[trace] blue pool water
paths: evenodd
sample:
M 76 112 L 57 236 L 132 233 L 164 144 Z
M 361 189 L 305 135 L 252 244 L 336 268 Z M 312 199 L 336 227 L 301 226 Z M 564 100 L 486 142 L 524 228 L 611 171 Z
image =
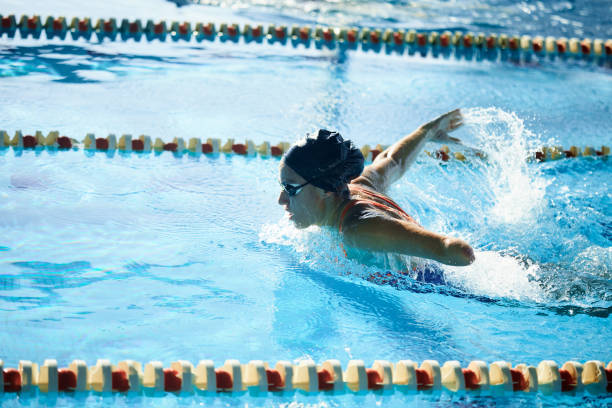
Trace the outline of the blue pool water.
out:
M 8 368 L 25 359 L 41 363 L 46 358 L 56 358 L 62 367 L 78 357 L 92 364 L 99 358 L 163 361 L 212 359 L 219 366 L 228 358 L 265 361 L 338 358 L 345 366 L 350 359 L 425 360 L 504 360 L 536 364 L 542 360 L 610 360 L 612 249 L 611 160 L 586 158 L 535 164 L 524 159 L 542 145 L 610 146 L 612 83 L 609 69 L 580 63 L 543 62 L 533 66 L 328 51 L 267 45 L 204 43 L 94 43 L 0 38 L 0 128 L 27 133 L 55 130 L 81 140 L 86 133 L 145 134 L 170 141 L 174 136 L 263 141 L 291 141 L 319 127 L 334 128 L 360 145 L 390 144 L 425 121 L 453 108 L 463 107 L 467 125 L 456 134 L 467 144 L 486 151 L 488 158 L 442 164 L 424 154 L 389 194 L 427 228 L 468 240 L 476 250 L 476 263 L 466 268 L 445 267 L 446 286 L 429 285 L 405 279 L 393 287 L 366 280 L 378 270 L 350 260 L 333 261 L 340 253 L 334 233 L 320 229 L 295 230 L 276 203 L 278 160 L 258 157 L 120 154 L 0 150 L 0 357 Z M 439 395 L 295 396 L 242 397 L 84 397 L 89 404 L 114 405 L 324 406 L 491 405 L 489 397 Z M 8 3 L 6 12 L 34 12 L 71 15 L 176 17 L 220 21 L 273 21 L 289 19 L 297 12 L 288 5 L 253 4 L 232 9 L 198 5 L 178 8 L 161 0 L 151 12 L 138 1 L 123 11 L 110 5 L 76 9 L 69 1 L 61 5 Z M 605 406 L 611 400 L 584 395 L 556 397 L 511 396 L 497 402 L 502 406 Z M 3 406 L 43 403 L 77 407 L 83 401 L 77 397 L 19 399 L 10 394 L 0 397 Z M 574 18 L 609 36 L 609 23 L 596 12 L 601 2 Z M 420 16 L 417 24 L 400 12 L 399 23 L 438 29 L 442 17 Z M 340 2 L 344 15 L 360 23 L 361 10 Z M 527 20 L 516 8 L 491 2 L 490 7 Z M 305 19 L 332 19 L 334 13 L 323 10 Z M 551 2 L 537 17 L 548 19 L 557 3 Z M 455 23 L 473 30 L 475 13 L 471 19 Z M 382 11 L 384 3 L 363 3 Z M 402 12 L 411 9 L 405 4 L 394 4 Z

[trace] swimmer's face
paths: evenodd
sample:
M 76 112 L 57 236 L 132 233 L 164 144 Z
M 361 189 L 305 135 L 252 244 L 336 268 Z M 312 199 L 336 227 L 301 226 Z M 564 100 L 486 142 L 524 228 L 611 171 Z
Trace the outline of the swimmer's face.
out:
M 278 203 L 283 206 L 288 213 L 291 221 L 293 221 L 297 228 L 305 228 L 309 226 L 320 222 L 322 209 L 321 204 L 324 193 L 322 189 L 316 187 L 310 184 L 306 184 L 297 194 L 291 196 L 282 188 L 278 199 Z M 279 169 L 279 179 L 282 184 L 300 185 L 307 181 L 283 162 L 282 160 Z

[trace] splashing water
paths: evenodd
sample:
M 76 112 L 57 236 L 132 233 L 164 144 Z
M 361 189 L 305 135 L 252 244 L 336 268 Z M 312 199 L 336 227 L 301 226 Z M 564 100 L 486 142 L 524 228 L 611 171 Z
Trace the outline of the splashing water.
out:
M 487 165 L 483 167 L 480 182 L 485 184 L 483 189 L 490 191 L 472 216 L 476 218 L 494 219 L 500 225 L 527 224 L 534 221 L 543 199 L 547 184 L 545 180 L 534 179 L 525 161 L 528 150 L 526 139 L 534 136 L 525 128 L 523 122 L 516 115 L 494 108 L 485 109 L 475 108 L 464 112 L 467 130 L 475 136 L 478 145 L 487 153 Z M 533 264 L 527 265 L 519 259 L 502 252 L 476 250 L 476 263 L 468 267 L 444 267 L 448 283 L 453 287 L 472 294 L 521 300 L 539 301 L 543 298 L 541 289 L 535 280 L 540 267 Z M 378 272 L 392 273 L 345 258 L 338 244 L 338 238 L 330 230 L 313 227 L 303 230 L 297 230 L 286 217 L 277 223 L 264 226 L 259 238 L 266 243 L 291 247 L 299 256 L 299 262 L 317 270 L 329 271 L 333 274 L 368 280 Z M 431 224 L 444 227 L 446 215 L 440 211 Z M 404 285 L 396 285 L 400 288 L 414 287 L 415 282 L 403 275 Z M 461 236 L 471 235 L 468 231 L 441 231 Z M 487 224 L 469 223 L 477 228 L 488 229 Z M 481 214 L 489 212 L 488 217 Z
M 536 220 L 538 210 L 544 201 L 546 189 L 550 182 L 542 178 L 537 178 L 525 160 L 529 153 L 528 141 L 536 142 L 533 134 L 525 128 L 523 121 L 513 113 L 509 113 L 497 108 L 471 109 L 464 112 L 465 120 L 469 128 L 489 157 L 489 164 L 485 173 L 488 186 L 495 199 L 495 204 L 490 210 L 490 214 L 501 223 L 508 224 L 531 224 Z
M 286 216 L 276 223 L 264 225 L 259 235 L 261 241 L 268 244 L 274 244 L 286 247 L 291 247 L 299 256 L 299 262 L 307 265 L 316 269 L 327 270 L 333 270 L 341 274 L 363 275 L 360 271 L 359 264 L 345 257 L 338 243 L 338 239 L 329 229 L 312 226 L 305 229 L 299 229 L 294 226 L 287 216 Z
M 365 280 L 381 284 L 392 284 L 395 288 L 422 291 L 428 286 L 396 271 L 383 270 L 375 266 L 364 265 L 353 259 L 346 258 L 338 245 L 338 237 L 326 228 L 312 227 L 302 230 L 295 228 L 288 218 L 284 218 L 277 223 L 265 225 L 260 233 L 260 238 L 262 242 L 291 248 L 299 257 L 299 262 L 313 269 L 337 276 L 348 277 L 354 281 Z M 515 258 L 492 251 L 476 251 L 476 262 L 468 267 L 459 267 L 443 266 L 445 276 L 448 286 L 454 290 L 446 293 L 455 294 L 464 293 L 491 298 L 503 298 L 533 301 L 539 301 L 543 298 L 541 288 L 534 280 L 539 269 L 537 265 L 527 265 Z M 385 279 L 375 278 L 383 275 Z
M 540 269 L 538 265 L 521 263 L 517 258 L 492 251 L 476 251 L 476 261 L 468 267 L 455 267 L 449 266 L 445 267 L 445 275 L 450 283 L 470 293 L 512 299 L 538 302 L 544 300 L 544 295 L 541 288 L 535 281 Z
M 414 167 L 418 177 L 406 176 L 391 190 L 392 196 L 428 228 L 444 234 L 464 238 L 476 248 L 476 261 L 468 267 L 443 266 L 446 286 L 435 290 L 454 296 L 458 294 L 499 300 L 503 299 L 554 308 L 567 305 L 589 308 L 596 305 L 606 307 L 607 297 L 602 286 L 609 269 L 600 267 L 610 256 L 610 248 L 595 246 L 583 247 L 571 263 L 559 262 L 562 253 L 553 247 L 541 249 L 555 244 L 551 236 L 558 235 L 559 226 L 556 218 L 550 216 L 550 198 L 546 193 L 552 182 L 537 166 L 525 160 L 540 143 L 539 137 L 526 128 L 522 119 L 515 114 L 496 108 L 472 108 L 464 111 L 468 139 L 486 153 L 486 161 L 473 160 L 470 164 L 449 163 L 441 166 L 436 160 L 421 160 Z M 398 289 L 421 291 L 422 283 L 383 268 L 363 265 L 359 261 L 345 258 L 339 247 L 337 234 L 327 229 L 314 227 L 298 231 L 286 217 L 277 223 L 265 226 L 259 235 L 262 242 L 291 248 L 299 257 L 299 262 L 315 270 L 352 279 L 392 285 Z M 567 238 L 582 244 L 583 237 L 573 235 Z M 382 275 L 393 277 L 382 281 L 371 277 Z M 467 182 L 475 186 L 473 190 L 463 189 Z M 440 185 L 450 186 L 440 195 Z

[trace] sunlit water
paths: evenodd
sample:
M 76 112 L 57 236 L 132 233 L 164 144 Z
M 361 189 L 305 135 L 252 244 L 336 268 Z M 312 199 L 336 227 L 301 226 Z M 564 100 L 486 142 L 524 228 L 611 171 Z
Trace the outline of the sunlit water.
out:
M 169 140 L 176 136 L 291 141 L 319 127 L 335 128 L 358 144 L 390 144 L 428 119 L 462 106 L 467 125 L 455 134 L 468 145 L 485 151 L 486 161 L 468 154 L 468 162 L 440 162 L 423 154 L 389 194 L 428 229 L 466 239 L 476 250 L 476 263 L 466 268 L 444 267 L 447 285 L 438 286 L 401 277 L 393 286 L 369 278 L 379 270 L 342 257 L 334 230 L 294 229 L 277 203 L 277 159 L 224 156 L 156 155 L 0 150 L 0 357 L 10 368 L 22 358 L 39 362 L 56 357 L 62 366 L 79 357 L 91 364 L 98 358 L 163 361 L 212 359 L 219 365 L 227 358 L 265 361 L 339 358 L 344 365 L 351 359 L 425 360 L 504 360 L 534 364 L 544 359 L 609 360 L 612 262 L 611 161 L 600 158 L 584 158 L 537 164 L 526 161 L 531 151 L 543 145 L 610 145 L 609 123 L 612 82 L 606 69 L 558 64 L 531 67 L 312 50 L 216 44 L 47 43 L 1 39 L 0 46 L 1 129 L 29 132 L 54 129 L 81 140 L 87 132 L 144 134 Z M 333 406 L 448 402 L 487 405 L 487 398 L 438 396 L 297 396 L 266 398 L 180 398 L 186 404 L 279 405 L 292 402 Z M 609 401 L 588 397 L 514 397 L 499 401 L 503 405 L 604 405 Z M 90 398 L 89 403 L 129 404 L 128 396 Z M 172 405 L 179 401 L 171 396 L 153 401 L 136 398 L 137 403 Z M 78 405 L 78 400 L 61 396 L 57 405 Z M 2 403 L 18 404 L 10 394 Z

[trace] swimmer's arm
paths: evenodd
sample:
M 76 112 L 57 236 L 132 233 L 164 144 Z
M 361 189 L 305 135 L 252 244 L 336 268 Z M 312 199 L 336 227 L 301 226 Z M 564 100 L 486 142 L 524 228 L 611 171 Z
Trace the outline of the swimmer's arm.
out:
M 343 229 L 343 238 L 348 245 L 376 252 L 391 252 L 431 259 L 448 265 L 465 266 L 471 264 L 474 260 L 474 253 L 470 245 L 461 239 L 444 236 L 427 230 L 413 223 L 382 217 L 374 217 L 357 220 Z
M 459 108 L 440 116 L 436 119 L 421 126 L 412 133 L 392 145 L 377 156 L 373 163 L 365 168 L 361 176 L 352 182 L 364 184 L 377 190 L 383 192 L 394 182 L 401 178 L 405 172 L 409 168 L 428 141 L 434 141 L 452 143 L 460 143 L 459 139 L 448 136 L 447 132 L 453 131 L 462 125 L 462 118 Z

